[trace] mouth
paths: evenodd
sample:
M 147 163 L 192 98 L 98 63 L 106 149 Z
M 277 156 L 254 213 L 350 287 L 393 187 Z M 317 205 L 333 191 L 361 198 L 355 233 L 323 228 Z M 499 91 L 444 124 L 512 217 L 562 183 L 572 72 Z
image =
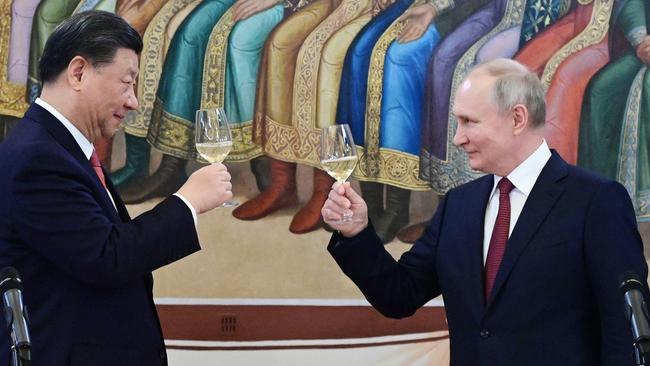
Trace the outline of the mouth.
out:
M 121 114 L 114 114 L 114 116 L 118 121 L 122 121 L 124 119 L 125 115 Z

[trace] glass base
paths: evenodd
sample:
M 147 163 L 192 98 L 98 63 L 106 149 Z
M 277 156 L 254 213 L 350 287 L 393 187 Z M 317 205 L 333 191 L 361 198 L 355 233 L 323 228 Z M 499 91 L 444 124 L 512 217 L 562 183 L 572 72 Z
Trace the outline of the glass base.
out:
M 219 206 L 219 207 L 226 208 L 235 207 L 239 205 L 240 204 L 238 201 L 230 200 L 228 201 L 226 201 Z

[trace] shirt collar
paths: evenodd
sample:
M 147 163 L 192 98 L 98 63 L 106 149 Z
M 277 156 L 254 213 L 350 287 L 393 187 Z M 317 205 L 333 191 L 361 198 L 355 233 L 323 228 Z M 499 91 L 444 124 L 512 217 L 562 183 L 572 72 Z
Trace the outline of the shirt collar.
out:
M 72 124 L 69 120 L 53 107 L 49 104 L 40 98 L 35 99 L 35 103 L 39 105 L 45 109 L 61 122 L 71 134 L 88 160 L 89 160 L 94 149 L 94 147 L 90 141 L 85 137 L 77 127 Z
M 551 152 L 545 140 L 543 140 L 539 147 L 525 160 L 508 175 L 508 179 L 513 183 L 514 187 L 523 193 L 527 197 L 530 193 L 538 177 L 551 156 Z M 496 188 L 496 184 L 503 178 L 494 174 L 494 183 L 492 193 L 493 195 Z

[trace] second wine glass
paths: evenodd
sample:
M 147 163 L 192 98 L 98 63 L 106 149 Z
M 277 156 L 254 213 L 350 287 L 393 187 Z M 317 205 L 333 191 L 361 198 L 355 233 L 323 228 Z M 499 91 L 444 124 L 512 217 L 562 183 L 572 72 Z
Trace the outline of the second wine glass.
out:
M 354 170 L 358 159 L 355 144 L 348 124 L 336 124 L 338 125 L 327 126 L 322 129 L 320 155 L 321 165 L 326 172 L 340 183 L 343 184 L 349 177 Z M 360 222 L 360 219 L 354 218 L 350 215 L 344 215 L 338 223 Z
M 232 135 L 228 119 L 224 109 L 218 108 L 216 109 L 201 109 L 196 111 L 195 124 L 195 144 L 197 152 L 200 156 L 211 164 L 218 163 L 222 163 L 233 147 Z M 237 206 L 239 202 L 230 200 L 223 203 L 220 207 L 232 207 Z

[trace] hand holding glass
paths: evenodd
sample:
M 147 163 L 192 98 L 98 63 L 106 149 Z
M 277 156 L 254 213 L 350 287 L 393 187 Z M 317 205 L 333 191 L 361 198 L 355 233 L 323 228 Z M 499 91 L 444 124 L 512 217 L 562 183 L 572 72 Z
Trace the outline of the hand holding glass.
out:
M 340 183 L 343 184 L 348 178 L 354 170 L 358 159 L 355 146 L 349 125 L 345 124 L 340 124 L 329 126 L 322 129 L 320 156 L 321 165 L 326 172 Z M 352 214 L 344 215 L 338 223 L 360 222 L 360 219 L 353 218 Z
M 232 136 L 228 120 L 225 111 L 221 108 L 215 109 L 202 109 L 196 111 L 195 124 L 195 144 L 198 154 L 203 158 L 210 163 L 222 163 L 232 148 Z M 232 207 L 237 206 L 240 202 L 232 201 L 226 201 L 220 207 Z

